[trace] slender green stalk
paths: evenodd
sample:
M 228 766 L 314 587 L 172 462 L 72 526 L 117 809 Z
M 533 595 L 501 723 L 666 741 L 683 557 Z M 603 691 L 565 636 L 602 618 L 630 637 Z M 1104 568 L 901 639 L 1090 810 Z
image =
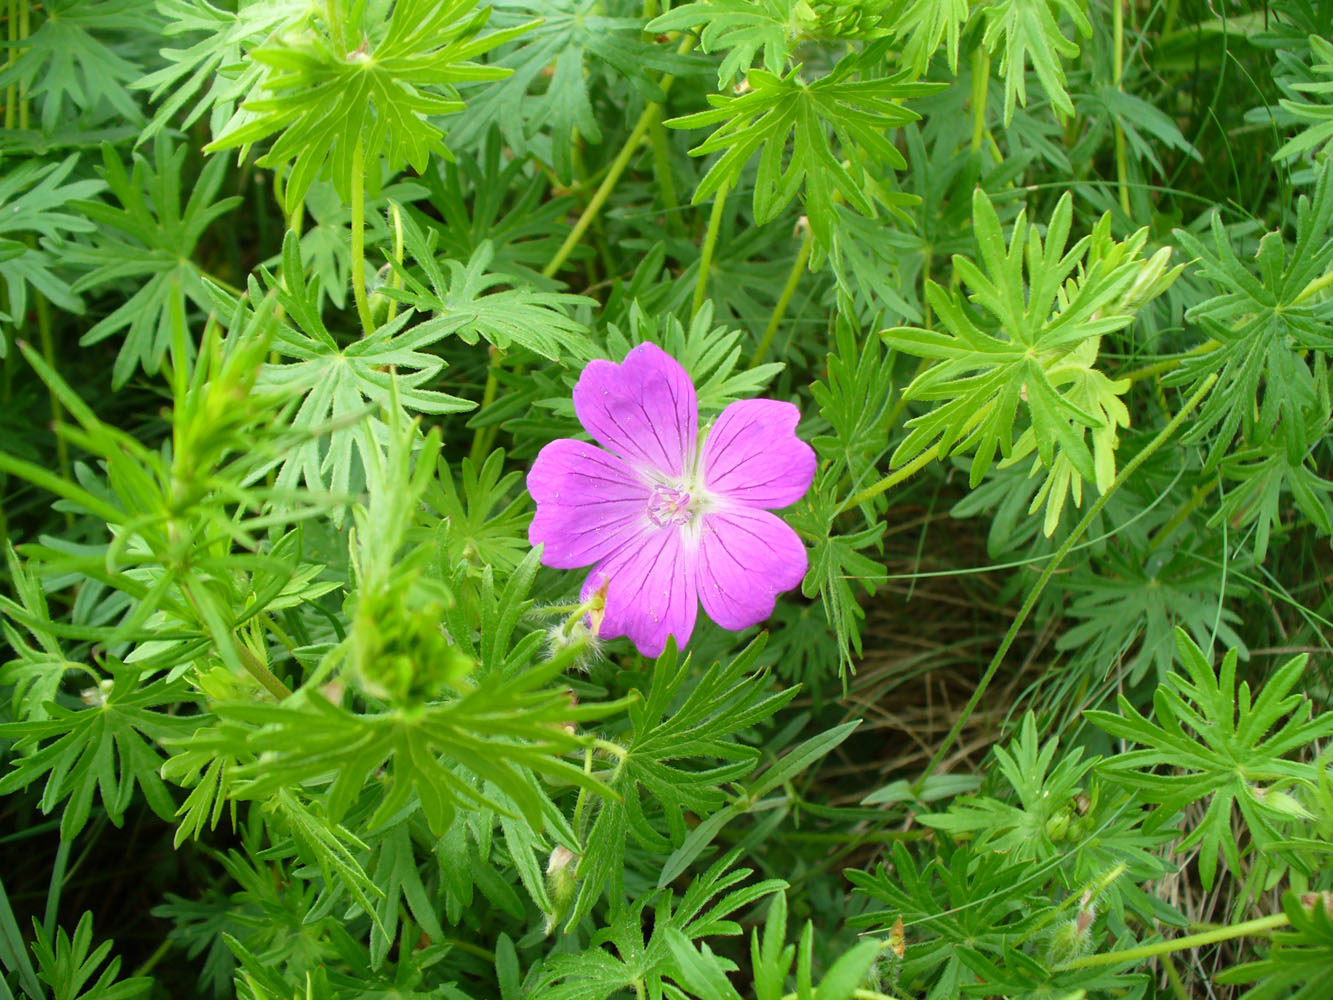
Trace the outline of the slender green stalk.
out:
M 1041 594 L 1065 558 L 1117 490 L 1163 445 L 1173 436 L 1189 415 L 1211 390 L 1218 378 L 1215 373 L 1208 376 L 1169 423 L 1157 434 L 1149 444 L 1124 466 L 1107 491 L 1097 499 L 1049 561 L 1027 597 L 971 696 L 946 737 L 913 787 L 918 791 L 947 755 L 983 696 L 1004 658 Z
M 29 114 L 29 105 L 26 84 L 20 82 L 18 100 L 18 127 L 22 130 L 26 130 L 30 127 Z M 29 0 L 19 0 L 19 20 L 18 35 L 19 39 L 27 39 L 30 34 L 30 11 L 31 5 Z
M 498 376 L 499 352 L 491 348 L 486 380 L 480 405 L 477 412 L 481 413 L 494 402 L 498 389 Z M 473 463 L 479 467 L 485 457 L 489 442 L 489 427 L 477 426 L 474 430 L 474 435 L 469 454 Z
M 551 277 L 559 270 L 598 214 L 650 128 L 660 114 L 662 105 L 650 102 L 644 109 L 624 145 L 613 161 L 606 175 L 571 231 L 543 270 L 543 276 Z M 683 54 L 689 51 L 695 43 L 694 36 L 686 35 L 677 48 L 678 53 Z M 666 74 L 659 80 L 659 87 L 665 94 L 669 91 L 675 80 L 674 74 Z
M 38 322 L 39 343 L 44 359 L 51 368 L 56 368 L 56 364 L 51 311 L 50 304 L 41 292 L 34 290 L 33 300 Z M 56 434 L 57 460 L 63 476 L 68 480 L 73 478 L 67 441 L 63 435 Z M 58 424 L 63 420 L 64 410 L 54 390 L 48 384 L 47 388 L 53 424 Z M 67 528 L 73 529 L 73 515 L 67 511 L 64 516 Z
M 811 233 L 807 230 L 804 235 L 795 261 L 760 342 L 750 362 L 750 368 L 758 367 L 762 362 L 783 319 L 808 263 L 813 243 Z
M 971 58 L 971 97 L 972 119 L 971 151 L 977 152 L 981 149 L 984 137 L 990 72 L 990 53 L 982 46 L 978 46 Z
M 49 883 L 43 919 L 43 928 L 49 940 L 54 940 L 57 923 L 60 897 L 66 880 L 68 860 L 72 842 L 62 840 L 58 846 Z
M 11 66 L 18 60 L 18 50 L 15 44 L 18 40 L 18 8 L 21 1 L 26 4 L 27 0 L 8 0 L 7 9 L 7 39 L 10 44 L 6 61 L 6 66 Z M 17 127 L 19 94 L 17 82 L 10 84 L 6 90 L 5 129 L 12 130 Z
M 684 235 L 684 225 L 680 215 L 680 207 L 670 163 L 669 151 L 667 147 L 665 131 L 659 119 L 654 118 L 650 125 L 649 138 L 653 153 L 655 178 L 662 198 L 666 228 L 680 235 Z
M 837 513 L 842 513 L 868 501 L 904 481 L 938 457 L 938 445 L 932 445 L 907 464 L 875 483 L 857 492 L 840 505 Z
M 369 336 L 374 332 L 374 323 L 369 307 L 365 281 L 364 216 L 365 179 L 363 142 L 359 137 L 353 149 L 351 171 L 351 274 L 353 293 L 364 335 Z
M 1063 971 L 1129 963 L 1249 935 L 1261 934 L 1289 925 L 1289 917 L 1282 913 L 1219 928 L 1215 930 L 1128 949 L 1094 954 L 1081 957 L 1058 967 L 1056 971 Z
M 706 299 L 706 288 L 717 239 L 725 209 L 725 204 L 728 191 L 725 182 L 715 193 L 701 252 L 698 270 L 696 276 L 691 313 L 691 317 L 697 314 Z
M 133 974 L 135 978 L 146 976 L 166 955 L 176 943 L 171 939 L 166 937 L 158 947 L 141 966 L 137 968 Z
M 1115 155 L 1120 205 L 1127 215 L 1131 212 L 1129 195 L 1126 145 L 1126 141 L 1123 129 L 1117 119 L 1114 125 Z M 1117 90 L 1121 89 L 1123 74 L 1124 32 L 1124 0 L 1113 0 L 1113 85 Z
M 1193 511 L 1197 509 L 1218 485 L 1217 479 L 1213 479 L 1196 487 L 1188 501 L 1182 505 L 1168 522 L 1159 529 L 1149 542 L 1149 552 L 1154 551 L 1174 533 Z

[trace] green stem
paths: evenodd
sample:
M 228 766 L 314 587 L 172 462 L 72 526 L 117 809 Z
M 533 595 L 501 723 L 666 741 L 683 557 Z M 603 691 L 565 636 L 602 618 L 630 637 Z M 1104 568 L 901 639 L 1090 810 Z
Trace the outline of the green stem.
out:
M 613 161 L 606 175 L 571 231 L 543 270 L 543 276 L 551 277 L 559 270 L 600 211 L 649 129 L 661 111 L 661 104 L 650 103 L 644 109 L 624 145 Z M 674 74 L 666 74 L 659 80 L 659 87 L 665 94 L 669 91 L 675 80 Z M 683 55 L 695 44 L 694 36 L 686 35 L 676 50 Z
M 750 368 L 756 368 L 763 361 L 798 286 L 799 281 L 807 266 L 813 244 L 812 237 L 808 229 L 803 235 L 798 254 L 760 342 L 750 363 Z
M 938 445 L 932 445 L 908 463 L 877 482 L 861 490 L 850 497 L 839 506 L 838 513 L 843 513 L 878 496 L 907 479 L 935 459 L 938 455 Z
M 18 125 L 21 130 L 27 130 L 30 124 L 29 119 L 29 105 L 26 84 L 20 83 L 19 87 L 18 108 Z M 26 0 L 19 0 L 19 23 L 18 34 L 20 39 L 27 39 L 30 34 L 30 3 Z
M 37 318 L 40 347 L 45 360 L 52 369 L 56 369 L 56 364 L 50 304 L 41 292 L 34 291 L 33 298 Z M 63 476 L 69 480 L 73 479 L 67 440 L 63 435 L 56 434 L 57 459 Z M 53 424 L 59 424 L 63 420 L 64 410 L 54 391 L 49 384 L 47 387 Z M 66 511 L 65 520 L 67 528 L 73 529 L 73 515 Z
M 169 938 L 163 940 L 158 947 L 141 966 L 136 969 L 133 975 L 136 978 L 147 975 L 166 955 L 174 945 L 174 941 Z
M 1125 134 L 1118 120 L 1114 124 L 1115 155 L 1120 204 L 1126 215 L 1130 215 L 1130 205 Z M 1124 0 L 1113 0 L 1113 85 L 1117 91 L 1121 89 L 1123 74 L 1124 32 Z
M 1248 935 L 1259 934 L 1289 925 L 1289 917 L 1284 913 L 1254 919 L 1215 930 L 1128 949 L 1084 956 L 1059 966 L 1055 971 L 1064 971 L 1129 963 L 1152 957 L 1199 947 Z
M 486 380 L 480 405 L 476 413 L 480 414 L 495 401 L 498 390 L 498 376 L 499 352 L 491 348 Z M 474 435 L 469 455 L 473 464 L 479 468 L 485 457 L 489 441 L 489 427 L 477 426 L 474 430 Z
M 1149 552 L 1154 551 L 1174 533 L 1184 522 L 1193 511 L 1197 509 L 1212 491 L 1217 488 L 1218 481 L 1215 479 L 1196 487 L 1188 501 L 1182 505 L 1176 513 L 1153 537 L 1149 543 Z
M 1172 437 L 1188 416 L 1211 390 L 1217 379 L 1216 373 L 1209 375 L 1167 425 L 1119 473 L 1107 491 L 1097 499 L 1049 561 L 1027 597 L 967 703 L 914 786 L 917 793 L 946 756 L 979 703 L 1008 651 L 1044 589 L 1065 558 L 1117 490 L 1163 445 Z
M 725 182 L 715 193 L 701 252 L 698 270 L 696 276 L 691 313 L 692 318 L 699 312 L 706 298 L 706 288 L 717 239 L 725 209 L 727 186 Z
M 351 274 L 353 294 L 364 335 L 369 337 L 374 331 L 374 325 L 368 302 L 365 279 L 364 216 L 365 173 L 363 143 L 359 137 L 353 149 L 351 169 Z
M 58 918 L 59 901 L 67 876 L 67 865 L 72 842 L 61 840 L 58 846 L 49 884 L 43 920 L 43 927 L 48 939 L 54 939 Z
M 662 199 L 666 228 L 680 235 L 684 235 L 684 226 L 680 214 L 680 207 L 670 163 L 669 151 L 667 145 L 665 131 L 659 119 L 654 118 L 649 128 L 649 139 L 653 150 L 654 172 Z
M 971 150 L 976 153 L 981 149 L 985 132 L 985 122 L 990 71 L 990 54 L 983 46 L 979 46 L 972 55 L 971 66 L 972 74 L 971 89 L 972 123 Z
M 16 43 L 18 39 L 18 8 L 20 1 L 26 4 L 27 0 L 8 0 L 7 11 L 7 39 L 10 44 L 6 61 L 6 65 L 11 67 L 19 59 Z M 8 131 L 16 128 L 18 116 L 18 84 L 16 82 L 9 85 L 6 92 L 5 127 Z

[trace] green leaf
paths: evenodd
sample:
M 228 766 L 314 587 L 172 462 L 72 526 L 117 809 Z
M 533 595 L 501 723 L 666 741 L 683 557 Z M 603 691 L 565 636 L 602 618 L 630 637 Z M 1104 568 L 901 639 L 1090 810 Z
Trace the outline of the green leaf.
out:
M 1285 804 L 1269 805 L 1266 793 L 1292 787 L 1313 789 L 1316 769 L 1292 757 L 1313 741 L 1333 735 L 1333 711 L 1313 716 L 1309 697 L 1291 692 L 1301 679 L 1308 657 L 1300 655 L 1285 662 L 1252 698 L 1249 682 L 1236 683 L 1237 651 L 1227 651 L 1218 672 L 1183 630 L 1177 628 L 1175 641 L 1187 676 L 1171 673 L 1154 697 L 1155 723 L 1145 718 L 1121 695 L 1118 714 L 1085 711 L 1085 717 L 1106 732 L 1144 747 L 1103 760 L 1099 770 L 1136 789 L 1144 800 L 1158 805 L 1167 819 L 1204 800 L 1208 803 L 1176 850 L 1183 853 L 1197 846 L 1200 877 L 1205 888 L 1213 887 L 1220 853 L 1235 871 L 1242 863 L 1242 852 L 1276 852 L 1281 831 L 1294 817 Z M 1233 806 L 1241 812 L 1249 838 L 1239 842 L 1233 830 Z M 1162 765 L 1171 767 L 1170 774 L 1156 771 Z
M 802 78 L 800 65 L 783 75 L 756 69 L 748 73 L 748 90 L 739 96 L 709 95 L 713 109 L 670 120 L 664 124 L 679 129 L 717 125 L 713 134 L 689 152 L 696 157 L 722 152 L 700 181 L 692 200 L 696 205 L 722 191 L 736 186 L 747 163 L 756 154 L 761 154 L 752 198 L 756 223 L 771 222 L 804 187 L 804 205 L 814 237 L 827 248 L 836 222 L 834 203 L 836 197 L 864 216 L 874 214 L 863 157 L 874 163 L 901 169 L 907 163 L 884 131 L 918 120 L 920 116 L 902 105 L 902 100 L 935 92 L 937 85 L 912 82 L 901 76 L 861 78 L 861 66 L 875 63 L 868 54 L 853 54 L 841 59 L 830 73 L 810 82 Z M 835 155 L 830 133 L 836 138 L 847 162 Z
M 1080 47 L 1062 33 L 1057 18 L 1060 13 L 1066 14 L 1085 38 L 1092 37 L 1092 27 L 1081 0 L 998 0 L 983 7 L 987 23 L 982 43 L 989 51 L 1001 53 L 1000 71 L 1005 83 L 1004 125 L 1009 127 L 1016 102 L 1027 106 L 1026 73 L 1030 62 L 1055 111 L 1062 116 L 1073 115 L 1074 108 L 1065 86 L 1066 78 L 1061 59 L 1073 59 L 1080 54 Z
M 177 325 L 185 323 L 187 303 L 206 311 L 212 304 L 201 269 L 192 259 L 199 242 L 211 224 L 241 203 L 240 196 L 214 200 L 226 175 L 227 164 L 219 159 L 207 164 L 200 173 L 182 209 L 182 184 L 187 147 L 173 145 L 164 132 L 154 142 L 154 164 L 135 153 L 132 173 L 128 173 L 111 144 L 104 145 L 101 173 L 121 207 L 113 207 L 101 202 L 80 202 L 79 208 L 102 227 L 96 244 L 71 251 L 70 258 L 91 268 L 74 286 L 78 293 L 130 278 L 141 283 L 135 293 L 80 337 L 80 345 L 93 345 L 124 329 L 126 334 L 112 371 L 112 387 L 120 388 L 139 367 L 149 374 L 157 372 L 173 341 Z M 123 234 L 114 237 L 107 229 Z
M 271 149 L 256 162 L 273 168 L 291 164 L 284 195 L 284 210 L 294 214 L 312 183 L 327 166 L 339 196 L 350 201 L 352 186 L 364 183 L 363 156 L 368 152 L 381 156 L 391 173 L 407 165 L 423 173 L 431 154 L 448 155 L 441 128 L 430 119 L 463 110 L 453 85 L 465 80 L 494 80 L 508 75 L 508 70 L 471 61 L 477 56 L 528 31 L 531 23 L 481 35 L 490 8 L 476 9 L 476 0 L 400 0 L 377 9 L 382 20 L 364 21 L 365 5 L 323 4 L 306 17 L 300 28 L 272 37 L 246 56 L 265 67 L 245 101 L 205 152 L 240 147 L 277 135 Z
M 76 711 L 53 702 L 46 705 L 48 719 L 0 724 L 0 738 L 31 742 L 0 781 L 0 794 L 7 794 L 46 778 L 39 808 L 47 815 L 67 799 L 61 822 L 61 839 L 70 841 L 86 824 L 96 794 L 112 822 L 119 826 L 137 785 L 142 790 L 150 807 L 163 819 L 170 819 L 177 809 L 158 772 L 162 759 L 155 746 L 195 729 L 199 721 L 150 710 L 158 706 L 190 701 L 184 682 L 159 680 L 141 685 L 138 667 L 108 664 L 113 679 L 110 685 L 94 689 L 91 707 Z

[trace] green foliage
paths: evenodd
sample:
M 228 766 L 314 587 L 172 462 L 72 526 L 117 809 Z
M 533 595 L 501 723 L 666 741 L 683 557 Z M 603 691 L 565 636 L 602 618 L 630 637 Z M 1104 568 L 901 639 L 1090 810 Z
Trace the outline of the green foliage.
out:
M 873 184 L 860 156 L 847 160 L 853 150 L 862 150 L 875 163 L 899 169 L 907 164 L 884 131 L 918 120 L 918 115 L 900 104 L 904 99 L 929 94 L 937 88 L 898 77 L 863 77 L 862 68 L 874 60 L 849 54 L 828 74 L 811 81 L 803 79 L 799 65 L 783 75 L 765 70 L 750 70 L 746 92 L 738 96 L 710 95 L 712 109 L 667 121 L 673 129 L 718 126 L 710 137 L 690 151 L 696 156 L 723 151 L 697 185 L 693 198 L 695 205 L 736 186 L 746 165 L 757 152 L 760 156 L 753 194 L 753 211 L 757 224 L 771 221 L 804 189 L 803 206 L 814 236 L 827 247 L 834 222 L 835 196 L 864 215 L 874 215 Z M 835 154 L 829 133 L 835 135 L 844 159 Z
M 78 313 L 82 305 L 68 283 L 58 272 L 54 253 L 71 234 L 91 231 L 93 225 L 80 214 L 69 211 L 66 207 L 77 209 L 76 202 L 101 190 L 102 184 L 90 178 L 65 183 L 76 164 L 76 156 L 57 163 L 23 162 L 0 178 L 0 273 L 7 296 L 6 308 L 0 312 L 0 322 L 17 325 L 26 316 L 30 288 L 63 309 Z M 0 337 L 0 357 L 7 349 L 8 337 Z M 42 246 L 34 247 L 25 237 L 39 237 Z
M 1246 443 L 1278 436 L 1290 456 L 1300 455 L 1305 443 L 1305 410 L 1315 407 L 1321 392 L 1306 354 L 1333 348 L 1326 329 L 1333 301 L 1318 294 L 1326 282 L 1325 272 L 1333 260 L 1333 241 L 1326 238 L 1333 215 L 1333 171 L 1321 167 L 1312 197 L 1300 197 L 1296 207 L 1296 242 L 1288 248 L 1280 232 L 1263 236 L 1254 260 L 1258 274 L 1239 259 L 1217 215 L 1211 217 L 1211 248 L 1189 231 L 1175 231 L 1185 249 L 1198 260 L 1199 273 L 1218 292 L 1187 312 L 1212 337 L 1171 376 L 1173 382 L 1192 385 L 1217 372 L 1219 384 L 1203 407 L 1185 440 L 1209 442 L 1209 467 L 1216 467 L 1239 434 Z
M 173 146 L 164 133 L 158 133 L 154 146 L 154 164 L 135 154 L 133 171 L 129 174 L 111 145 L 104 145 L 102 175 L 121 208 L 87 200 L 76 205 L 92 221 L 123 234 L 123 238 L 108 238 L 93 249 L 71 252 L 70 257 L 89 269 L 73 288 L 78 293 L 128 279 L 141 283 L 136 292 L 82 336 L 80 345 L 88 346 L 121 331 L 127 331 L 112 372 L 113 386 L 123 385 L 139 367 L 149 374 L 156 373 L 172 343 L 175 327 L 185 322 L 188 304 L 207 310 L 210 303 L 201 269 L 192 261 L 195 249 L 208 227 L 242 202 L 238 196 L 214 201 L 227 172 L 224 160 L 207 163 L 190 191 L 187 203 L 181 208 L 181 179 L 187 148 Z
M 1286 825 L 1309 815 L 1296 793 L 1313 788 L 1310 765 L 1289 758 L 1310 743 L 1333 733 L 1333 712 L 1313 713 L 1305 695 L 1292 693 L 1306 666 L 1307 656 L 1297 656 L 1284 663 L 1252 698 L 1249 682 L 1237 682 L 1237 652 L 1227 651 L 1218 672 L 1183 630 L 1176 631 L 1178 654 L 1188 676 L 1171 673 L 1153 697 L 1155 722 L 1150 722 L 1121 696 L 1119 715 L 1089 711 L 1087 718 L 1112 735 L 1144 747 L 1103 761 L 1101 768 L 1157 806 L 1164 822 L 1181 813 L 1189 804 L 1206 798 L 1205 813 L 1176 847 L 1181 853 L 1197 845 L 1200 876 L 1205 888 L 1211 887 L 1216 877 L 1219 853 L 1233 869 L 1240 867 L 1242 852 L 1273 851 Z M 1238 810 L 1250 838 L 1240 843 L 1233 833 L 1233 812 Z M 1177 773 L 1154 773 L 1155 766 L 1170 762 Z
M 1333 455 L 1328 18 L 1318 4 L 1121 6 L 1064 0 L 762 0 L 636 4 L 630 0 L 9 0 L 0 11 L 0 536 L 0 794 L 3 798 L 0 997 L 504 1000 L 882 1000 L 1322 997 L 1330 934 Z M 525 476 L 553 438 L 585 438 L 570 392 L 592 358 L 621 359 L 648 342 L 677 357 L 696 385 L 701 434 L 730 403 L 762 397 L 795 404 L 817 462 L 811 490 L 778 515 L 805 546 L 806 578 L 743 633 L 700 620 L 687 645 L 650 660 L 604 635 L 599 597 L 579 598 L 584 571 L 541 567 Z
M 94 949 L 92 913 L 84 912 L 72 937 L 62 929 L 57 930 L 54 940 L 41 924 L 34 921 L 33 953 L 38 963 L 38 977 L 50 986 L 53 1000 L 127 1000 L 144 995 L 151 987 L 153 981 L 146 977 L 135 977 L 116 982 L 121 962 L 120 957 L 112 957 L 99 976 L 98 970 L 111 954 L 112 941 L 104 941 Z
M 43 706 L 46 719 L 0 724 L 0 736 L 30 748 L 0 782 L 0 795 L 46 778 L 40 806 L 48 814 L 64 801 L 60 836 L 70 840 L 87 824 L 95 794 L 110 820 L 119 825 L 137 786 L 142 790 L 149 805 L 164 820 L 175 812 L 174 804 L 157 771 L 162 761 L 154 745 L 193 729 L 193 722 L 152 709 L 184 700 L 187 691 L 181 682 L 156 681 L 140 686 L 140 670 L 131 665 L 107 663 L 110 678 L 87 690 L 84 709 L 71 709 L 50 701 Z
M 1059 59 L 1071 59 L 1079 55 L 1080 47 L 1062 32 L 1057 18 L 1062 12 L 1072 20 L 1077 31 L 1085 38 L 1092 36 L 1092 25 L 1080 0 L 1000 0 L 985 7 L 986 28 L 982 44 L 992 52 L 1000 52 L 1000 71 L 1004 78 L 1004 118 L 1006 126 L 1011 122 L 1016 102 L 1027 105 L 1026 69 L 1030 62 L 1054 111 L 1060 115 L 1071 115 L 1074 109 L 1066 87 L 1066 76 Z
M 1072 198 L 1066 194 L 1057 205 L 1043 238 L 1020 211 L 1006 248 L 999 218 L 987 195 L 978 188 L 973 200 L 973 218 L 983 270 L 966 257 L 954 255 L 954 268 L 971 293 L 967 300 L 989 315 L 984 327 L 972 319 L 962 299 L 929 280 L 926 296 L 947 332 L 901 327 L 883 333 L 894 348 L 935 362 L 908 385 L 905 398 L 944 401 L 909 421 L 910 432 L 893 453 L 893 464 L 903 464 L 932 448 L 942 455 L 975 452 L 969 477 L 972 487 L 982 482 L 998 450 L 1008 464 L 1034 454 L 1033 474 L 1044 469 L 1047 478 L 1032 501 L 1029 514 L 1046 505 L 1045 535 L 1052 535 L 1067 497 L 1080 506 L 1084 482 L 1105 493 L 1114 478 L 1118 428 L 1129 425 L 1129 412 L 1120 398 L 1129 388 L 1127 381 L 1111 379 L 1095 367 L 1101 338 L 1131 324 L 1134 311 L 1165 289 L 1179 271 L 1165 271 L 1165 257 L 1139 258 L 1148 233 L 1142 229 L 1123 243 L 1112 240 L 1108 213 L 1091 233 L 1066 250 L 1073 214 Z M 1021 407 L 1030 421 L 1015 440 L 1014 431 Z
M 463 110 L 452 89 L 459 81 L 497 79 L 508 72 L 474 63 L 474 58 L 528 30 L 529 24 L 480 35 L 490 9 L 476 10 L 475 0 L 454 0 L 443 5 L 422 0 L 398 0 L 382 19 L 367 16 L 367 6 L 338 0 L 291 24 L 285 33 L 248 52 L 246 56 L 264 67 L 244 102 L 205 151 L 244 147 L 277 134 L 278 138 L 258 163 L 268 166 L 292 165 L 285 187 L 284 208 L 290 214 L 298 208 L 314 180 L 327 165 L 335 188 L 346 201 L 363 182 L 365 150 L 374 150 L 393 172 L 407 163 L 424 172 L 430 153 L 445 155 L 442 130 L 428 118 Z

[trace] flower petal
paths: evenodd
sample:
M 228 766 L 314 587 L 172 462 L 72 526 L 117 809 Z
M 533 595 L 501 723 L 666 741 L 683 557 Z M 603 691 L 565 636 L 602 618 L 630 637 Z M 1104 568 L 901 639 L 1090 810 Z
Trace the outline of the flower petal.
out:
M 652 528 L 593 568 L 582 588 L 581 599 L 586 601 L 606 581 L 607 587 L 605 614 L 598 633 L 603 638 L 628 635 L 641 655 L 655 658 L 663 652 L 668 635 L 675 635 L 677 648 L 683 648 L 690 638 L 697 618 L 696 569 L 697 554 L 678 526 Z
M 622 364 L 597 359 L 586 366 L 573 392 L 575 410 L 582 425 L 598 443 L 638 467 L 651 469 L 666 476 L 681 477 L 692 464 L 698 428 L 697 399 L 693 384 L 681 365 L 656 345 L 644 343 L 631 350 Z
M 543 446 L 527 477 L 527 486 L 538 508 L 529 528 L 529 541 L 534 545 L 545 543 L 541 561 L 548 566 L 565 569 L 587 566 L 606 557 L 648 525 L 647 511 L 651 487 L 621 459 L 589 443 L 560 438 Z
M 748 507 L 769 509 L 785 507 L 801 499 L 810 487 L 816 468 L 814 449 L 794 435 L 800 412 L 793 404 L 767 399 L 751 399 L 734 402 L 727 406 L 709 431 L 703 452 L 704 481 L 708 491 Z
M 776 516 L 766 511 L 739 506 L 706 514 L 702 528 L 698 559 L 698 592 L 706 614 L 721 627 L 738 631 L 758 623 L 772 614 L 777 594 L 799 586 L 809 565 L 806 550 L 794 530 Z

